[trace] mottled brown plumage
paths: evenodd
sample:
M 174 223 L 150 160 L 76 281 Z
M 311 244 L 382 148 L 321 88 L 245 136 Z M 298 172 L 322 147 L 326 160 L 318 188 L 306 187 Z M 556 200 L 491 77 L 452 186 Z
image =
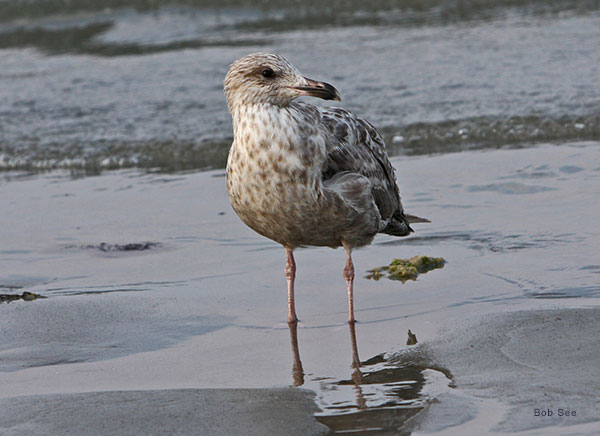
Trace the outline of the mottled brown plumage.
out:
M 293 286 L 295 271 L 292 249 L 302 246 L 344 246 L 348 255 L 344 275 L 348 283 L 350 322 L 354 321 L 352 292 L 354 272 L 351 256 L 351 249 L 369 244 L 378 232 L 404 237 L 412 231 L 404 215 L 393 167 L 389 161 L 382 138 L 371 124 L 340 108 L 322 108 L 293 100 L 303 95 L 339 100 L 339 94 L 331 85 L 305 78 L 282 56 L 255 52 L 233 63 L 225 79 L 225 92 L 228 106 L 233 119 L 234 137 L 227 164 L 227 188 L 232 206 L 243 222 L 260 234 L 282 244 L 287 252 L 286 275 L 288 279 L 289 321 L 295 322 Z

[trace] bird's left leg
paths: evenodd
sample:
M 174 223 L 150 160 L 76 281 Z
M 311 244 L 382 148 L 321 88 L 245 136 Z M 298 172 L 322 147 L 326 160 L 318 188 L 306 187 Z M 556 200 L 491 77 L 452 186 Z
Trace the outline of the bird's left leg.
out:
M 343 275 L 347 283 L 348 297 L 348 303 L 349 323 L 355 323 L 354 310 L 353 293 L 354 269 L 353 262 L 351 256 L 352 247 L 343 241 L 343 243 L 346 253 L 347 258 L 345 267 L 343 271 Z
M 297 323 L 297 318 L 295 310 L 294 287 L 295 276 L 296 270 L 296 266 L 293 254 L 293 249 L 289 247 L 285 247 L 286 251 L 286 262 L 285 273 L 287 281 L 288 289 L 288 324 Z

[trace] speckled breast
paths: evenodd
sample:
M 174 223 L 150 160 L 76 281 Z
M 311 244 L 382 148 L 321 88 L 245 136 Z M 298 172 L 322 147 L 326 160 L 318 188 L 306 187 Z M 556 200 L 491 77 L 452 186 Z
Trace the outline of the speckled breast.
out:
M 296 246 L 309 244 L 311 223 L 321 207 L 320 198 L 320 172 L 316 172 L 314 155 L 305 150 L 298 151 L 287 149 L 262 141 L 258 143 L 247 143 L 242 146 L 235 140 L 228 157 L 227 172 L 227 188 L 232 206 L 244 223 L 260 234 L 284 245 Z

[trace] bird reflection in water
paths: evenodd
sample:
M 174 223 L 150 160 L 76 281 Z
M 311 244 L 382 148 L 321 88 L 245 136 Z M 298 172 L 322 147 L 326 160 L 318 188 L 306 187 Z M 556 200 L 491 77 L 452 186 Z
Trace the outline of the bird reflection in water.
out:
M 349 323 L 352 351 L 352 368 L 353 366 L 352 380 L 354 384 L 356 393 L 356 401 L 358 409 L 362 410 L 367 408 L 366 403 L 361 386 L 363 382 L 363 375 L 360 370 L 361 364 L 360 359 L 358 353 L 358 348 L 357 344 L 356 335 L 355 323 Z
M 316 391 L 316 401 L 321 411 L 316 414 L 317 420 L 330 428 L 332 434 L 351 432 L 355 434 L 384 435 L 397 435 L 410 434 L 410 429 L 403 430 L 407 421 L 419 413 L 424 407 L 428 400 L 421 392 L 426 382 L 424 371 L 430 368 L 421 363 L 397 361 L 391 362 L 382 355 L 378 355 L 361 363 L 359 356 L 355 323 L 349 323 L 352 360 L 352 376 L 347 380 L 318 377 L 310 377 L 306 381 L 299 352 L 296 323 L 290 323 L 289 327 L 293 357 L 292 374 L 294 386 L 302 386 Z M 448 377 L 445 370 L 435 369 L 444 373 Z
M 302 386 L 304 383 L 304 373 L 301 360 L 300 359 L 298 343 L 297 332 L 297 322 L 292 323 L 288 323 L 289 326 L 291 343 L 293 356 L 293 364 L 292 368 L 293 386 Z

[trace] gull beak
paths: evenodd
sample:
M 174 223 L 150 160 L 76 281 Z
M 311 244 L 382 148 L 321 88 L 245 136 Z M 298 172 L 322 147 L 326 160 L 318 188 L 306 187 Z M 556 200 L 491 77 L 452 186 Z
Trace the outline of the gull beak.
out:
M 312 96 L 320 98 L 326 100 L 334 100 L 341 101 L 340 95 L 336 88 L 329 84 L 325 82 L 319 82 L 308 78 L 304 78 L 306 81 L 306 86 L 292 87 L 294 89 L 300 91 L 300 95 Z

